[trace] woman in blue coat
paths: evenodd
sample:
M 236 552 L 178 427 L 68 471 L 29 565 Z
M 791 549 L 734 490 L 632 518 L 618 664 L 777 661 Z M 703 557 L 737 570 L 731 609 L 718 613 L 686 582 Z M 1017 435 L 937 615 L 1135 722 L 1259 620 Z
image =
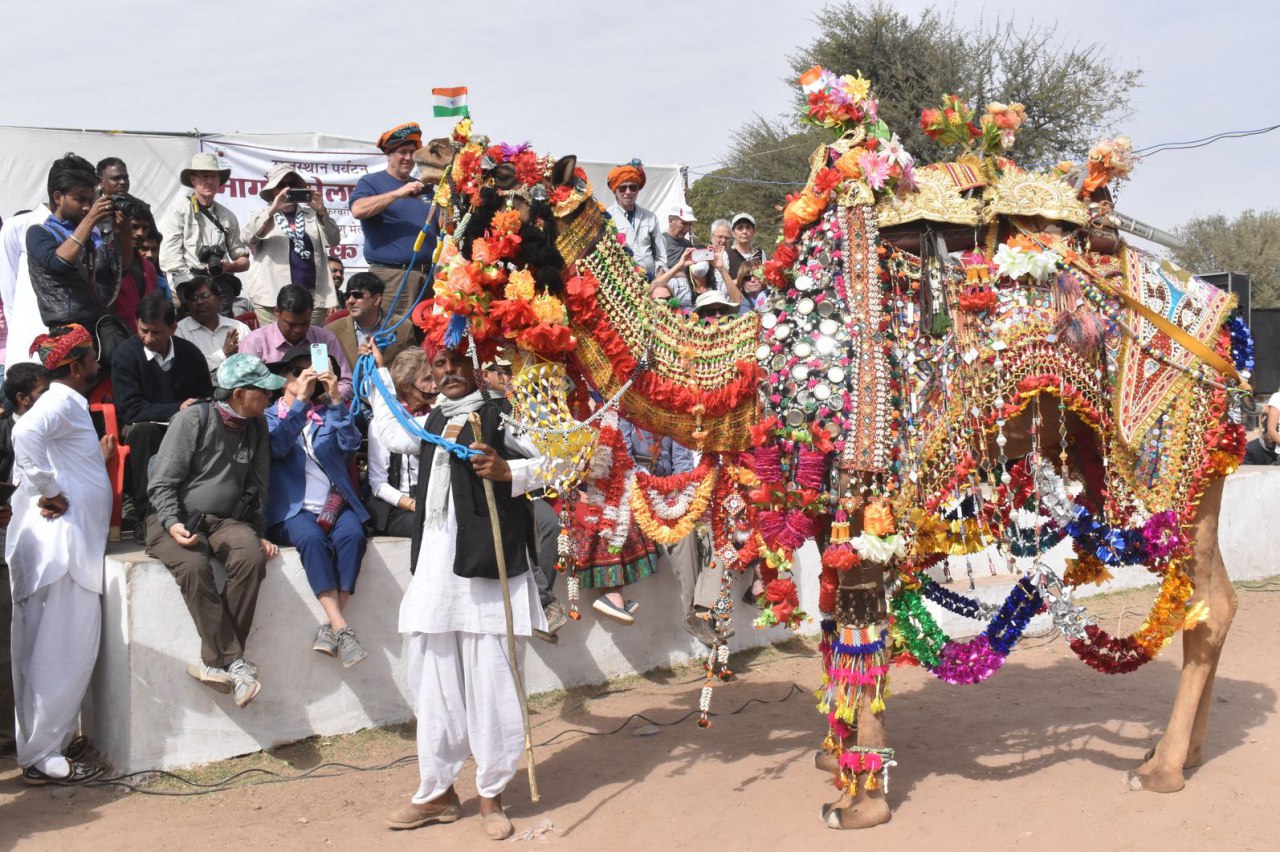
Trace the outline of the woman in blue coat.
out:
M 266 411 L 270 439 L 271 465 L 266 513 L 267 537 L 279 545 L 297 548 L 308 580 L 328 619 L 318 630 L 312 649 L 341 659 L 348 668 L 367 656 L 343 614 L 355 586 L 367 545 L 362 524 L 369 518 L 352 479 L 349 464 L 362 440 L 347 406 L 340 400 L 336 368 L 318 374 L 312 367 L 310 347 L 305 343 L 290 349 L 282 360 L 270 366 L 285 378 L 282 398 Z

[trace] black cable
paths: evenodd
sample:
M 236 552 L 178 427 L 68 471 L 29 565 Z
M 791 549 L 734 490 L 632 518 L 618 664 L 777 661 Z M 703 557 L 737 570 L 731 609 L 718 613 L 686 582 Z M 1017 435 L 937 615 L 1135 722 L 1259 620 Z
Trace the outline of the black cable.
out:
M 129 773 L 107 779 L 94 780 L 84 783 L 86 787 L 113 786 L 148 795 L 172 797 L 191 797 L 226 791 L 302 780 L 313 777 L 326 778 L 341 776 L 342 772 L 317 774 L 328 767 L 357 772 L 369 772 L 390 769 L 417 760 L 417 753 L 410 753 L 383 764 L 365 767 L 339 762 L 326 762 L 297 775 L 286 775 L 270 769 L 258 767 L 243 770 L 215 783 L 201 783 L 167 770 L 146 770 Z M 577 733 L 589 736 L 608 736 L 616 734 L 625 728 L 635 719 L 641 719 L 651 725 L 665 727 L 677 725 L 698 714 L 699 710 L 692 710 L 673 721 L 663 722 L 655 721 L 642 714 L 633 714 L 611 731 L 591 731 L 583 729 L 567 729 L 536 745 L 542 747 L 552 744 L 565 734 Z M 142 776 L 152 779 L 168 778 L 198 789 L 183 791 L 160 791 L 138 786 L 126 780 Z M 753 704 L 781 704 L 796 694 L 805 694 L 809 691 L 793 682 L 782 698 L 772 699 L 751 698 L 735 710 L 726 714 L 709 713 L 709 717 L 737 715 Z M 233 786 L 231 782 L 249 775 L 271 776 L 267 779 Z

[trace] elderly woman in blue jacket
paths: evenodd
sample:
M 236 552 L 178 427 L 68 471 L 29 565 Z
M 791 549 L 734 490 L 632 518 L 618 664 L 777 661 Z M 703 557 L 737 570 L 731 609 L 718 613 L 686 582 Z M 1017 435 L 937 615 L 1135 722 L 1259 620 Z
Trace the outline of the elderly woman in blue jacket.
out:
M 367 656 L 343 614 L 355 586 L 367 544 L 362 524 L 369 519 L 352 479 L 348 463 L 361 444 L 361 436 L 348 409 L 339 396 L 336 368 L 318 374 L 312 367 L 311 347 L 305 344 L 294 347 L 271 367 L 285 378 L 282 397 L 266 413 L 269 430 L 271 461 L 266 517 L 268 538 L 281 546 L 293 546 L 298 550 L 307 578 L 328 620 L 318 628 L 313 650 L 340 658 L 346 668 L 355 665 Z

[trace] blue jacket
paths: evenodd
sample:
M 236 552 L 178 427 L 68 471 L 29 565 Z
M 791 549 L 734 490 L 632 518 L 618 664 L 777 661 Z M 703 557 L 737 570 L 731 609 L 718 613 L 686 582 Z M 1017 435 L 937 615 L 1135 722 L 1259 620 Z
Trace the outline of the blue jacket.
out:
M 268 426 L 271 461 L 268 495 L 265 514 L 268 527 L 280 523 L 302 512 L 306 483 L 305 469 L 306 454 L 299 440 L 303 428 L 308 422 L 306 413 L 310 407 L 304 400 L 295 400 L 282 419 L 275 405 L 265 411 Z M 347 505 L 363 521 L 370 519 L 352 481 L 348 466 L 349 456 L 360 448 L 361 436 L 345 404 L 327 406 L 323 411 L 324 422 L 314 434 L 312 445 L 318 462 L 332 483 L 346 499 Z

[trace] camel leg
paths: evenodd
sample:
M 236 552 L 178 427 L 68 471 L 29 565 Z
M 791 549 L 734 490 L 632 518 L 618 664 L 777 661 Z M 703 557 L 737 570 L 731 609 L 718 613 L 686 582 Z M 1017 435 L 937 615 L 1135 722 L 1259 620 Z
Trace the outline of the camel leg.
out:
M 855 829 L 868 828 L 888 822 L 891 817 L 891 811 L 885 797 L 883 787 L 878 784 L 873 790 L 864 789 L 867 779 L 866 773 L 856 776 L 853 783 L 859 786 L 855 795 L 850 791 L 843 791 L 838 801 L 823 806 L 821 814 L 825 824 L 832 829 Z M 882 714 L 873 713 L 870 707 L 871 701 L 862 702 L 858 713 L 857 744 L 864 747 L 881 748 L 887 746 L 887 733 Z
M 1223 644 L 1237 608 L 1237 598 L 1229 580 L 1218 544 L 1218 518 L 1224 481 L 1218 479 L 1209 484 L 1201 502 L 1195 525 L 1195 543 L 1188 570 L 1196 589 L 1194 600 L 1203 600 L 1209 608 L 1208 618 L 1193 630 L 1183 632 L 1184 661 L 1179 686 L 1168 726 L 1154 752 L 1129 778 L 1130 789 L 1174 793 L 1185 786 L 1183 768 L 1200 762 L 1212 698 L 1212 684 Z

